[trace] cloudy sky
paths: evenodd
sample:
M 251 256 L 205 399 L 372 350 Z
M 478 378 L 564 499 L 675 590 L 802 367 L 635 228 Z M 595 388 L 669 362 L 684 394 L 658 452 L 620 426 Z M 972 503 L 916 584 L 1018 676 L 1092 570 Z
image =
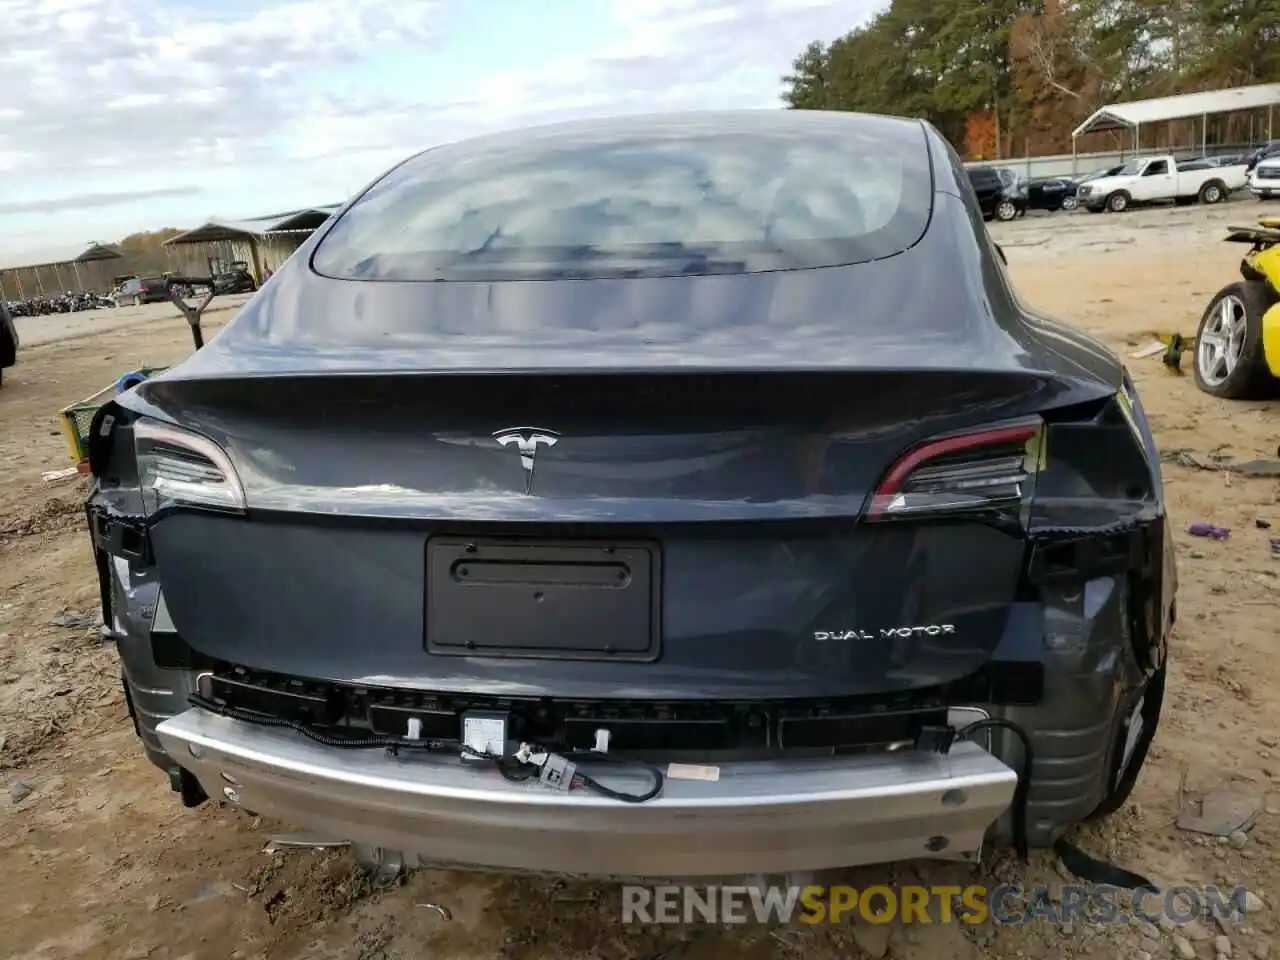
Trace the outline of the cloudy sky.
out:
M 490 130 L 597 114 L 779 105 L 780 78 L 809 40 L 832 40 L 866 19 L 879 0 L 0 0 L 0 266 L 63 257 L 94 241 L 110 242 L 136 229 L 193 225 L 210 216 L 244 217 L 342 200 L 397 160 L 421 148 Z

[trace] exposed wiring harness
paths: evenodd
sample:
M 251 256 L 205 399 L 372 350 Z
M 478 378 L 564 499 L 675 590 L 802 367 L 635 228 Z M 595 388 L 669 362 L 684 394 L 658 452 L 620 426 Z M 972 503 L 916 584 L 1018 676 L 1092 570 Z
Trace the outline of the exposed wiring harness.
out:
M 1025 863 L 1029 857 L 1029 837 L 1027 823 L 1027 807 L 1034 756 L 1031 740 L 1025 729 L 1015 722 L 1001 718 L 986 718 L 966 725 L 955 732 L 957 739 L 968 740 L 975 734 L 985 730 L 996 729 L 1008 730 L 1020 741 L 1022 748 L 1021 762 L 1017 771 L 1017 780 L 1011 806 L 1013 837 L 1017 854 L 1020 860 Z
M 531 744 L 511 742 L 505 745 L 503 755 L 477 751 L 467 746 L 459 747 L 455 742 L 373 734 L 349 736 L 325 732 L 301 722 L 220 703 L 197 694 L 190 694 L 189 701 L 191 705 L 226 718 L 260 726 L 292 730 L 321 745 L 342 749 L 386 749 L 394 753 L 402 750 L 458 754 L 465 760 L 481 760 L 491 762 L 503 777 L 512 782 L 523 782 L 536 779 L 547 788 L 564 791 L 579 787 L 608 798 L 628 803 L 644 803 L 659 796 L 666 781 L 660 770 L 648 764 L 610 756 L 598 751 L 577 751 L 559 755 Z M 653 785 L 641 794 L 612 789 L 585 772 L 569 758 L 575 758 L 641 769 L 650 775 Z
M 375 734 L 351 736 L 327 733 L 301 722 L 220 703 L 197 694 L 191 694 L 188 699 L 191 705 L 230 719 L 260 726 L 289 729 L 325 746 L 347 749 L 365 749 L 382 748 L 393 750 L 401 749 L 434 752 L 447 752 L 454 747 L 445 741 L 416 740 L 405 737 L 394 737 Z
M 501 755 L 485 751 L 478 751 L 468 747 L 463 748 L 463 759 L 483 760 L 494 764 L 502 775 L 513 782 L 525 781 L 537 777 L 543 785 L 553 789 L 564 790 L 580 787 L 602 796 L 622 802 L 637 804 L 652 800 L 660 794 L 665 784 L 665 778 L 661 770 L 643 762 L 610 756 L 598 751 L 573 751 L 562 754 L 550 753 L 530 744 L 509 742 Z M 612 789 L 585 772 L 570 758 L 610 764 L 643 770 L 651 777 L 652 785 L 646 792 L 634 793 Z

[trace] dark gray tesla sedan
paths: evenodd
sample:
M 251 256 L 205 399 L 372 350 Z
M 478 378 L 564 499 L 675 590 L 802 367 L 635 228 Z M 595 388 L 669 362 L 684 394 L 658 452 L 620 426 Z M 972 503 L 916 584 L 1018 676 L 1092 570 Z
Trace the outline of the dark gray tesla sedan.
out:
M 1176 587 L 1157 456 L 1143 410 L 1120 361 L 1088 336 L 1032 312 L 1016 297 L 959 159 L 935 129 L 920 121 L 840 113 L 753 111 L 574 122 L 454 143 L 417 154 L 372 183 L 304 244 L 222 332 L 184 363 L 114 399 L 92 428 L 90 517 L 107 629 L 120 649 L 125 694 L 145 749 L 189 806 L 212 799 L 349 841 L 362 861 L 398 868 L 429 862 L 613 876 L 685 876 L 780 872 L 975 852 L 985 843 L 1047 846 L 1074 823 L 1115 810 L 1131 791 L 1159 717 Z

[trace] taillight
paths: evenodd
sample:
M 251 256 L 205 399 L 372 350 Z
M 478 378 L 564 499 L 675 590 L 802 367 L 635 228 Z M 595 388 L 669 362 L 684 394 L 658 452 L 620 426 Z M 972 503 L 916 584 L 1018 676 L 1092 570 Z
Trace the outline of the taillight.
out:
M 1042 456 L 1044 424 L 1038 419 L 935 438 L 911 448 L 892 466 L 874 492 L 866 519 L 887 520 L 925 515 L 961 513 L 1022 506 L 1029 494 L 1029 487 Z
M 170 507 L 188 506 L 234 513 L 245 513 L 246 503 L 243 486 L 229 457 L 216 443 L 200 434 L 149 419 L 140 419 L 132 426 L 143 505 L 149 516 Z

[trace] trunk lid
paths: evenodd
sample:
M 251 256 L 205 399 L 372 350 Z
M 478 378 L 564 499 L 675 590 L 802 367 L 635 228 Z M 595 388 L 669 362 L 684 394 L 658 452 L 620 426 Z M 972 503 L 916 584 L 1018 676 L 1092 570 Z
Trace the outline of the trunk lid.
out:
M 377 686 L 504 696 L 700 700 L 849 696 L 921 689 L 971 675 L 1011 633 L 1026 629 L 1034 608 L 1017 600 L 1025 547 L 1019 535 L 974 521 L 866 523 L 862 517 L 871 493 L 901 453 L 925 436 L 1011 418 L 1085 397 L 1079 382 L 1015 371 L 864 371 L 842 373 L 328 377 L 158 381 L 147 388 L 148 405 L 211 437 L 229 453 L 245 489 L 249 513 L 241 517 L 178 510 L 153 520 L 151 536 L 169 615 L 185 641 L 207 657 L 282 674 Z M 462 597 L 454 575 L 468 541 L 479 542 L 486 586 Z M 631 591 L 604 592 L 600 573 L 624 575 Z M 624 568 L 603 557 L 563 553 L 565 548 L 619 552 Z M 478 632 L 473 644 L 458 631 L 465 620 Z

